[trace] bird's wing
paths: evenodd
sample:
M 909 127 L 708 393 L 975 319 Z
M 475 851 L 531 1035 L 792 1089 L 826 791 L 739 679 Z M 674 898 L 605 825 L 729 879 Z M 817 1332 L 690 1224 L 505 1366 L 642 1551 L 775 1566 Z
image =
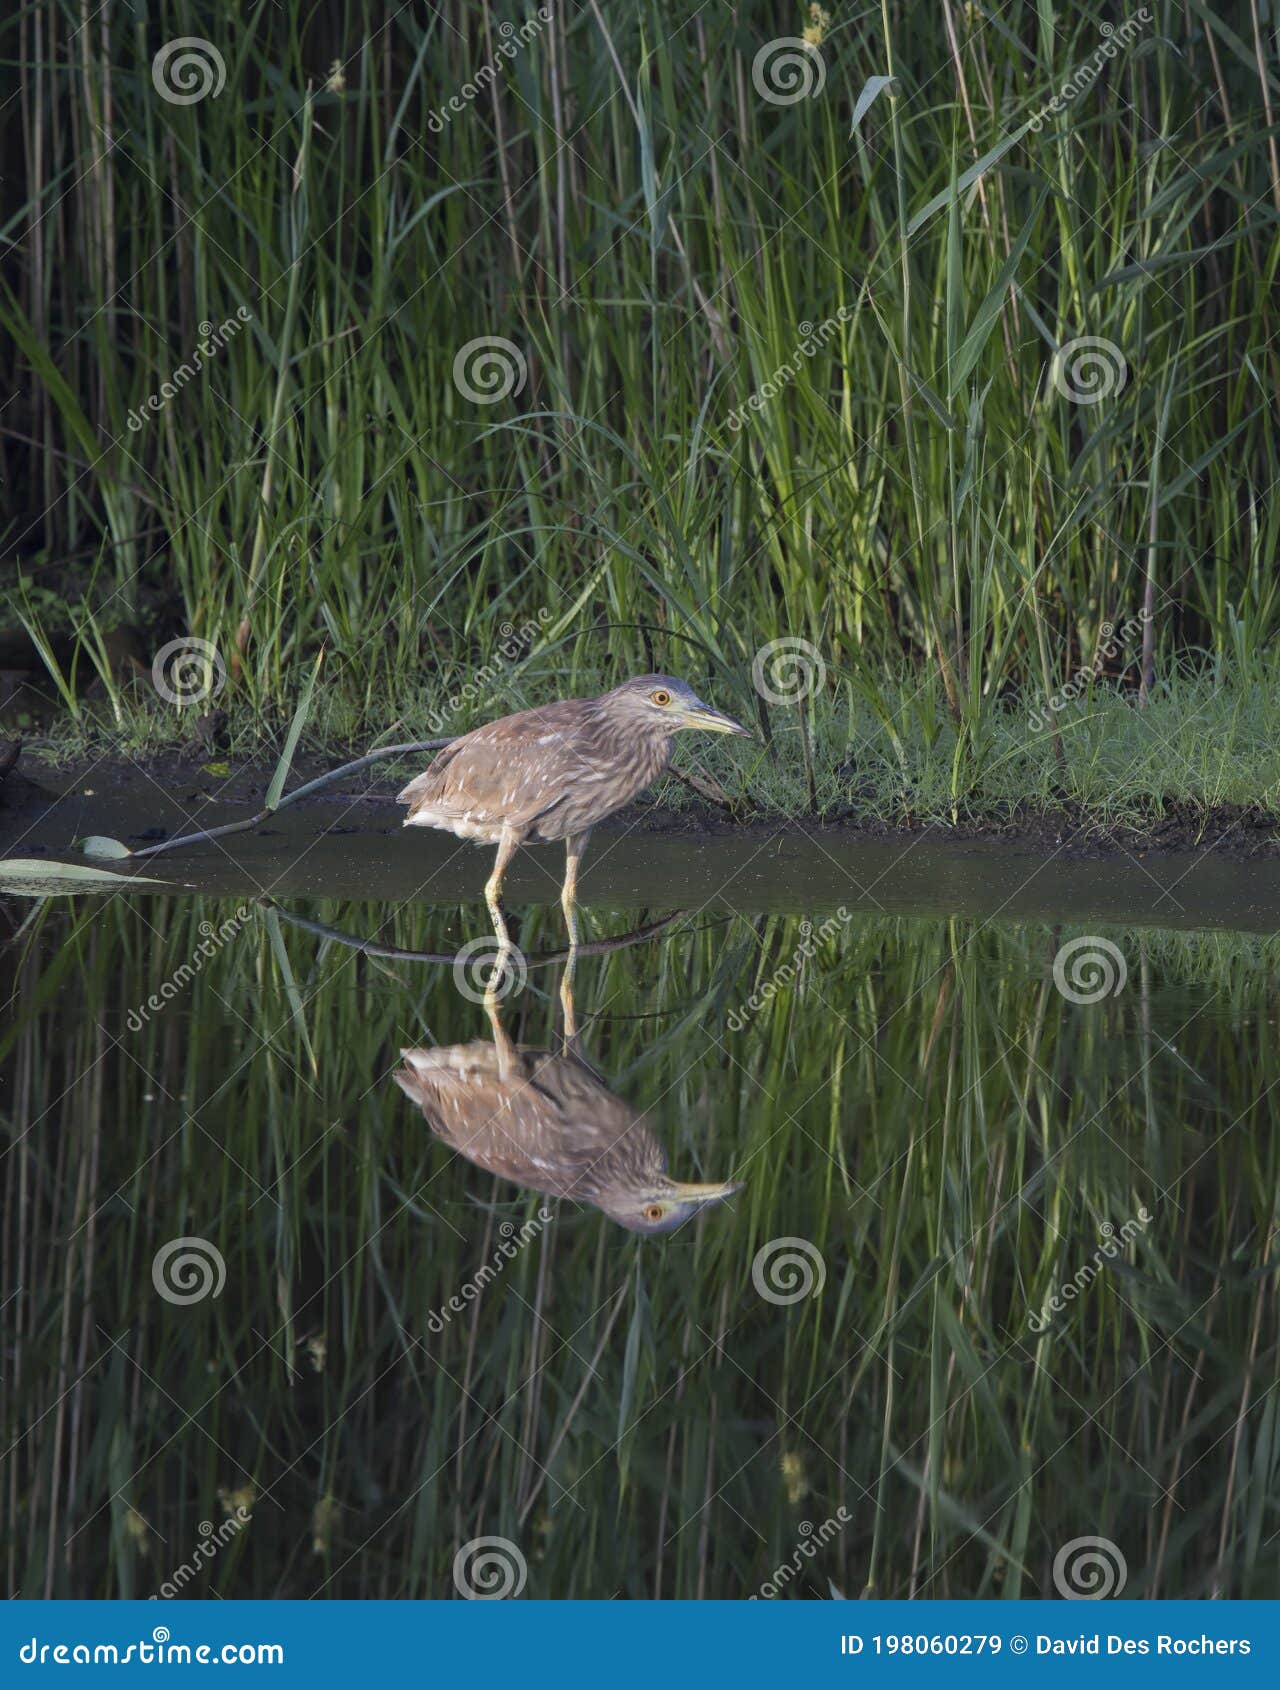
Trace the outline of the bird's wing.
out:
M 528 824 L 562 798 L 566 787 L 581 779 L 585 767 L 578 743 L 582 725 L 575 705 L 556 703 L 500 719 L 469 732 L 440 751 L 429 767 L 398 794 L 398 801 L 409 805 L 410 818 L 423 808 L 465 817 L 477 822 L 508 823 L 517 827 Z
M 433 1133 L 473 1163 L 502 1178 L 551 1195 L 589 1202 L 607 1157 L 625 1141 L 630 1127 L 642 1132 L 634 1112 L 577 1061 L 543 1052 L 521 1050 L 521 1073 L 504 1081 L 483 1044 L 420 1053 L 429 1060 L 415 1064 L 416 1052 L 404 1052 L 406 1067 L 396 1072 L 396 1081 L 421 1110 Z

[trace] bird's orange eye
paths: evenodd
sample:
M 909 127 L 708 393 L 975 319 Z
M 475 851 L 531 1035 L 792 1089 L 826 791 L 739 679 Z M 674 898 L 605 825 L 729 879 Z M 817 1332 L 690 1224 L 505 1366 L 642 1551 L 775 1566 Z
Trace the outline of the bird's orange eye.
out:
M 644 1216 L 647 1221 L 655 1223 L 663 1218 L 664 1211 L 662 1205 L 654 1203 L 647 1206 L 644 1211 Z
M 663 689 L 658 689 L 651 694 L 652 702 L 660 706 L 665 706 L 669 704 L 671 700 L 671 696 L 669 692 Z

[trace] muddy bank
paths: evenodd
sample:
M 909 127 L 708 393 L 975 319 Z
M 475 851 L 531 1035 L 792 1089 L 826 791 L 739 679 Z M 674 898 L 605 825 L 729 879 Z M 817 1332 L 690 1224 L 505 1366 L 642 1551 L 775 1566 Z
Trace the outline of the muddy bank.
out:
M 1071 806 L 1045 811 L 1019 806 L 1002 815 L 943 822 L 906 818 L 896 824 L 862 814 L 851 807 L 817 818 L 776 815 L 763 810 L 732 812 L 696 797 L 679 810 L 642 800 L 612 817 L 608 829 L 661 835 L 774 836 L 781 826 L 816 835 L 911 843 L 926 834 L 959 842 L 994 841 L 1013 848 L 1049 851 L 1097 860 L 1135 853 L 1211 853 L 1235 859 L 1280 856 L 1280 818 L 1262 808 L 1225 805 L 1207 811 L 1175 805 L 1145 826 L 1120 826 Z M 159 840 L 179 831 L 214 826 L 260 809 L 272 770 L 270 766 L 242 766 L 166 754 L 142 761 L 105 759 L 53 769 L 26 756 L 0 787 L 0 850 L 12 855 L 12 839 L 34 822 L 45 839 L 44 821 L 111 814 L 123 816 L 133 845 Z M 317 817 L 343 812 L 345 824 L 363 829 L 398 826 L 401 811 L 393 799 L 399 784 L 376 769 L 310 799 L 303 808 Z M 289 784 L 290 789 L 321 775 L 342 758 L 296 760 Z M 86 823 L 78 823 L 78 833 L 107 830 Z
M 852 910 L 890 913 L 1280 931 L 1280 833 L 1272 819 L 1244 813 L 1165 820 L 1149 831 L 1107 830 L 1075 815 L 1014 815 L 981 826 L 895 828 L 849 816 L 823 821 L 762 816 L 735 818 L 706 803 L 683 811 L 636 805 L 596 831 L 581 884 L 584 902 L 605 907 L 658 909 L 686 905 L 739 912 Z M 233 896 L 392 897 L 446 903 L 479 898 L 490 853 L 431 830 L 404 830 L 392 780 L 359 778 L 288 808 L 251 832 L 146 859 L 137 866 L 180 885 Z M 106 762 L 51 773 L 26 761 L 0 787 L 0 856 L 77 859 L 72 842 L 89 834 L 110 834 L 132 847 L 245 818 L 261 807 L 270 771 L 246 768 L 230 775 L 172 757 L 143 765 Z M 507 879 L 508 902 L 546 902 L 558 896 L 563 857 L 558 845 L 521 851 Z M 290 786 L 323 772 L 327 765 L 298 766 Z

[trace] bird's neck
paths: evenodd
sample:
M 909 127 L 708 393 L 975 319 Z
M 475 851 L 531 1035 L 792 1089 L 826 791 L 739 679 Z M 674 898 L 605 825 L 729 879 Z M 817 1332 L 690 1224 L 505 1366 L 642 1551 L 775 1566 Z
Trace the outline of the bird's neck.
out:
M 669 766 L 673 751 L 673 736 L 661 732 L 643 741 L 638 749 L 636 763 L 636 776 L 640 789 L 647 788 Z
M 638 792 L 651 783 L 670 763 L 673 747 L 672 736 L 661 727 L 651 726 L 645 723 L 639 732 L 629 728 L 625 735 L 615 730 L 611 723 L 605 726 L 605 736 L 613 756 L 634 776 L 634 789 Z

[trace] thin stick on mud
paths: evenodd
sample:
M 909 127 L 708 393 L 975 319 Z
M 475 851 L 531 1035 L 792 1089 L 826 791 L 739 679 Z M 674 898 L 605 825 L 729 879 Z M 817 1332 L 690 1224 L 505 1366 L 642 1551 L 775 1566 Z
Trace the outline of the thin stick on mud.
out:
M 127 852 L 129 859 L 143 858 L 182 847 L 206 842 L 247 831 L 262 824 L 280 810 L 348 775 L 356 773 L 378 761 L 398 756 L 443 748 L 452 742 L 452 738 L 441 738 L 382 748 L 343 765 L 304 784 L 247 819 L 210 829 L 195 832 Z

